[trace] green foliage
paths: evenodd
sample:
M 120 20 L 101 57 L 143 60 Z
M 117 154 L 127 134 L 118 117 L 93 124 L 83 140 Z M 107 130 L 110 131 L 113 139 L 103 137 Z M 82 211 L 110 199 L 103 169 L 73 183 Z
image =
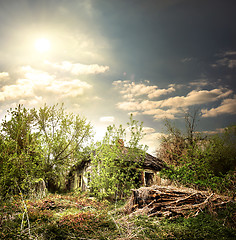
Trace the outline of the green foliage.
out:
M 234 239 L 236 236 L 236 231 L 223 225 L 225 223 L 220 219 L 215 219 L 211 214 L 201 212 L 197 217 L 191 218 L 186 219 L 182 217 L 180 217 L 174 220 L 167 220 L 162 222 L 160 229 L 164 232 L 166 236 L 160 239 L 200 239 L 219 239 L 217 240 L 226 239 Z
M 234 169 L 236 165 L 236 125 L 224 129 L 226 130 L 221 134 L 216 135 L 209 139 L 209 143 L 206 150 L 208 153 L 208 160 L 209 164 L 215 175 L 220 176 L 223 174 L 227 174 L 230 171 L 234 170 Z
M 235 153 L 235 149 L 236 145 L 231 141 L 227 141 L 228 137 L 228 129 L 226 132 L 219 136 L 220 135 L 210 138 L 202 145 L 195 146 L 194 148 L 188 147 L 185 155 L 181 157 L 179 161 L 180 165 L 175 167 L 173 166 L 168 170 L 164 170 L 161 172 L 170 178 L 188 186 L 206 190 L 209 189 L 219 193 L 225 193 L 231 195 L 234 193 L 235 185 L 236 181 L 235 168 L 236 164 L 235 160 L 236 156 Z
M 65 184 L 64 180 L 69 168 L 75 164 L 78 160 L 78 155 L 82 152 L 85 145 L 91 136 L 91 132 L 92 128 L 85 118 L 80 117 L 79 115 L 69 114 L 65 112 L 63 104 L 62 106 L 55 105 L 51 107 L 46 105 L 38 110 L 34 110 L 34 116 L 36 120 L 37 128 L 40 135 L 40 140 L 42 144 L 42 148 L 44 155 L 44 170 L 46 175 L 46 179 L 49 190 L 54 190 L 63 189 Z
M 33 185 L 37 179 L 42 178 L 46 183 L 49 190 L 58 190 L 64 187 L 65 176 L 68 172 L 70 167 L 78 160 L 79 154 L 83 151 L 85 144 L 91 136 L 91 127 L 85 118 L 81 118 L 80 116 L 66 113 L 63 106 L 55 105 L 51 107 L 46 105 L 38 110 L 34 109 L 27 109 L 20 105 L 17 108 L 8 110 L 7 115 L 1 124 L 0 141 L 0 196 L 5 198 L 15 193 L 19 192 L 19 188 L 25 194 L 29 194 Z
M 196 217 L 185 218 L 183 217 L 179 217 L 175 219 L 165 219 L 151 218 L 147 216 L 140 215 L 133 219 L 133 223 L 135 224 L 136 233 L 138 233 L 137 239 L 158 239 L 162 240 L 166 239 L 186 239 L 184 240 L 193 239 L 219 239 L 217 240 L 226 239 L 235 239 L 236 235 L 235 222 L 235 218 L 234 214 L 236 205 L 234 204 L 226 208 L 217 210 L 214 215 L 209 212 L 203 212 L 199 213 Z M 141 227 L 142 231 L 139 231 Z
M 112 236 L 117 236 L 118 233 L 114 222 L 109 216 L 106 210 L 107 206 L 97 201 L 89 199 L 85 197 L 81 198 L 80 196 L 74 197 L 70 195 L 51 195 L 46 198 L 32 201 L 26 200 L 27 212 L 31 225 L 29 234 L 28 227 L 23 217 L 23 210 L 22 202 L 18 200 L 18 196 L 14 196 L 14 200 L 7 201 L 0 204 L 0 239 L 74 239 L 78 237 L 82 238 L 97 239 L 111 239 Z
M 162 169 L 162 175 L 187 186 L 205 190 L 210 189 L 216 192 L 233 195 L 236 182 L 235 168 L 236 164 L 236 127 L 234 126 L 225 129 L 224 133 L 210 137 L 210 136 L 203 137 L 194 131 L 193 132 L 195 120 L 193 118 L 191 124 L 188 117 L 186 134 L 182 133 L 179 129 L 175 128 L 169 121 L 166 122 L 167 132 L 169 133 L 167 136 L 163 137 L 160 149 L 160 158 L 169 164 L 169 169 Z
M 91 158 L 92 171 L 90 175 L 90 188 L 91 192 L 100 198 L 121 198 L 127 195 L 130 189 L 138 186 L 139 184 L 140 168 L 143 162 L 145 156 L 145 152 L 139 143 L 143 135 L 142 128 L 142 122 L 140 125 L 138 121 L 133 120 L 132 115 L 128 124 L 128 133 L 130 137 L 128 142 L 125 142 L 126 132 L 121 124 L 118 129 L 114 125 L 108 127 L 106 134 L 102 142 L 98 142 L 92 151 Z
M 32 179 L 37 178 L 42 176 L 42 154 L 40 144 L 37 137 L 37 133 L 33 131 L 34 123 L 34 119 L 32 115 L 32 111 L 26 109 L 19 105 L 19 107 L 8 111 L 8 116 L 11 116 L 10 120 L 4 119 L 2 123 L 1 134 L 0 149 L 1 147 L 0 158 L 1 165 L 0 172 L 0 192 L 1 196 L 6 197 L 10 194 L 10 195 L 17 191 L 16 182 L 23 191 L 25 193 L 29 192 Z
M 197 216 L 188 218 L 180 217 L 171 220 L 154 217 L 150 217 L 143 215 L 133 216 L 124 216 L 124 213 L 114 211 L 114 205 L 108 205 L 93 199 L 78 195 L 76 197 L 70 194 L 59 195 L 57 194 L 50 194 L 47 198 L 31 200 L 24 200 L 27 206 L 30 223 L 30 235 L 28 230 L 28 226 L 23 217 L 23 206 L 19 196 L 14 196 L 11 200 L 4 202 L 0 202 L 0 239 L 37 239 L 41 240 L 46 239 L 133 239 L 141 240 L 144 239 L 148 240 L 157 239 L 163 240 L 168 239 L 233 239 L 236 237 L 235 218 L 236 205 L 232 202 L 224 208 L 216 209 L 213 213 L 208 211 L 200 212 Z

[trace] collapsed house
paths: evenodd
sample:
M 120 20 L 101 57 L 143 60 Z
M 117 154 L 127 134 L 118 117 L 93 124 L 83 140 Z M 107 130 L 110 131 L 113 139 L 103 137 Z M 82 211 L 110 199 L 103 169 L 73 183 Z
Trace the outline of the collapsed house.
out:
M 140 167 L 141 169 L 140 180 L 141 186 L 151 186 L 155 184 L 160 185 L 167 185 L 169 184 L 167 180 L 160 177 L 160 172 L 163 168 L 167 168 L 164 162 L 156 157 L 153 156 L 147 153 L 146 153 L 144 157 L 144 159 L 136 159 L 136 161 L 141 161 L 142 163 Z M 90 174 L 92 170 L 91 161 L 90 157 L 87 157 L 72 167 L 72 168 L 68 176 L 67 189 L 71 191 L 78 189 L 85 191 L 89 188 Z

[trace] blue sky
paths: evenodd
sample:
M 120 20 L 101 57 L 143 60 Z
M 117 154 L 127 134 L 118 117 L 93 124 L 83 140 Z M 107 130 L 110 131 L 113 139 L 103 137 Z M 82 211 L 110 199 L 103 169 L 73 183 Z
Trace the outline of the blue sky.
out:
M 154 152 L 159 143 L 158 139 L 163 131 L 163 121 L 166 117 L 182 128 L 184 113 L 198 109 L 201 114 L 198 125 L 198 131 L 213 133 L 220 132 L 223 128 L 236 123 L 236 43 L 235 16 L 236 2 L 228 0 L 118 0 L 39 0 L 11 0 L 0 2 L 0 117 L 4 116 L 7 108 L 14 107 L 20 103 L 28 107 L 41 107 L 44 103 L 51 104 L 64 102 L 67 110 L 83 115 L 94 125 L 97 138 L 101 137 L 109 124 L 125 124 L 129 119 L 129 114 L 133 113 L 136 120 L 143 121 L 146 133 L 143 143 L 149 146 L 149 152 Z M 48 48 L 37 46 L 36 42 L 40 39 L 47 41 Z

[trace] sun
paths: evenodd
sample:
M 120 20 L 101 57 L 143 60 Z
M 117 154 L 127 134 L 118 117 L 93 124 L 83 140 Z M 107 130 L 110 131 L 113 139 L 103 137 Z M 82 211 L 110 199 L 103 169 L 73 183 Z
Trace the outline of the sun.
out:
M 44 38 L 40 38 L 35 41 L 35 45 L 34 45 L 36 50 L 39 52 L 43 53 L 49 51 L 51 46 L 50 41 L 48 39 Z

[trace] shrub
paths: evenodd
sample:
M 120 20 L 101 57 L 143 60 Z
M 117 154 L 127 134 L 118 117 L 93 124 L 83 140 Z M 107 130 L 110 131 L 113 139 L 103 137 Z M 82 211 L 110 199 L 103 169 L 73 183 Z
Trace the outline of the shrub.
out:
M 233 194 L 234 188 L 236 184 L 236 176 L 235 172 L 236 160 L 236 125 L 225 129 L 225 132 L 219 135 L 203 137 L 194 132 L 190 129 L 194 129 L 191 124 L 187 124 L 187 135 L 183 134 L 179 129 L 173 127 L 171 123 L 167 121 L 166 125 L 169 135 L 163 137 L 159 153 L 159 157 L 169 164 L 170 168 L 162 170 L 162 176 L 165 176 L 187 186 L 205 190 L 209 189 L 221 193 Z

